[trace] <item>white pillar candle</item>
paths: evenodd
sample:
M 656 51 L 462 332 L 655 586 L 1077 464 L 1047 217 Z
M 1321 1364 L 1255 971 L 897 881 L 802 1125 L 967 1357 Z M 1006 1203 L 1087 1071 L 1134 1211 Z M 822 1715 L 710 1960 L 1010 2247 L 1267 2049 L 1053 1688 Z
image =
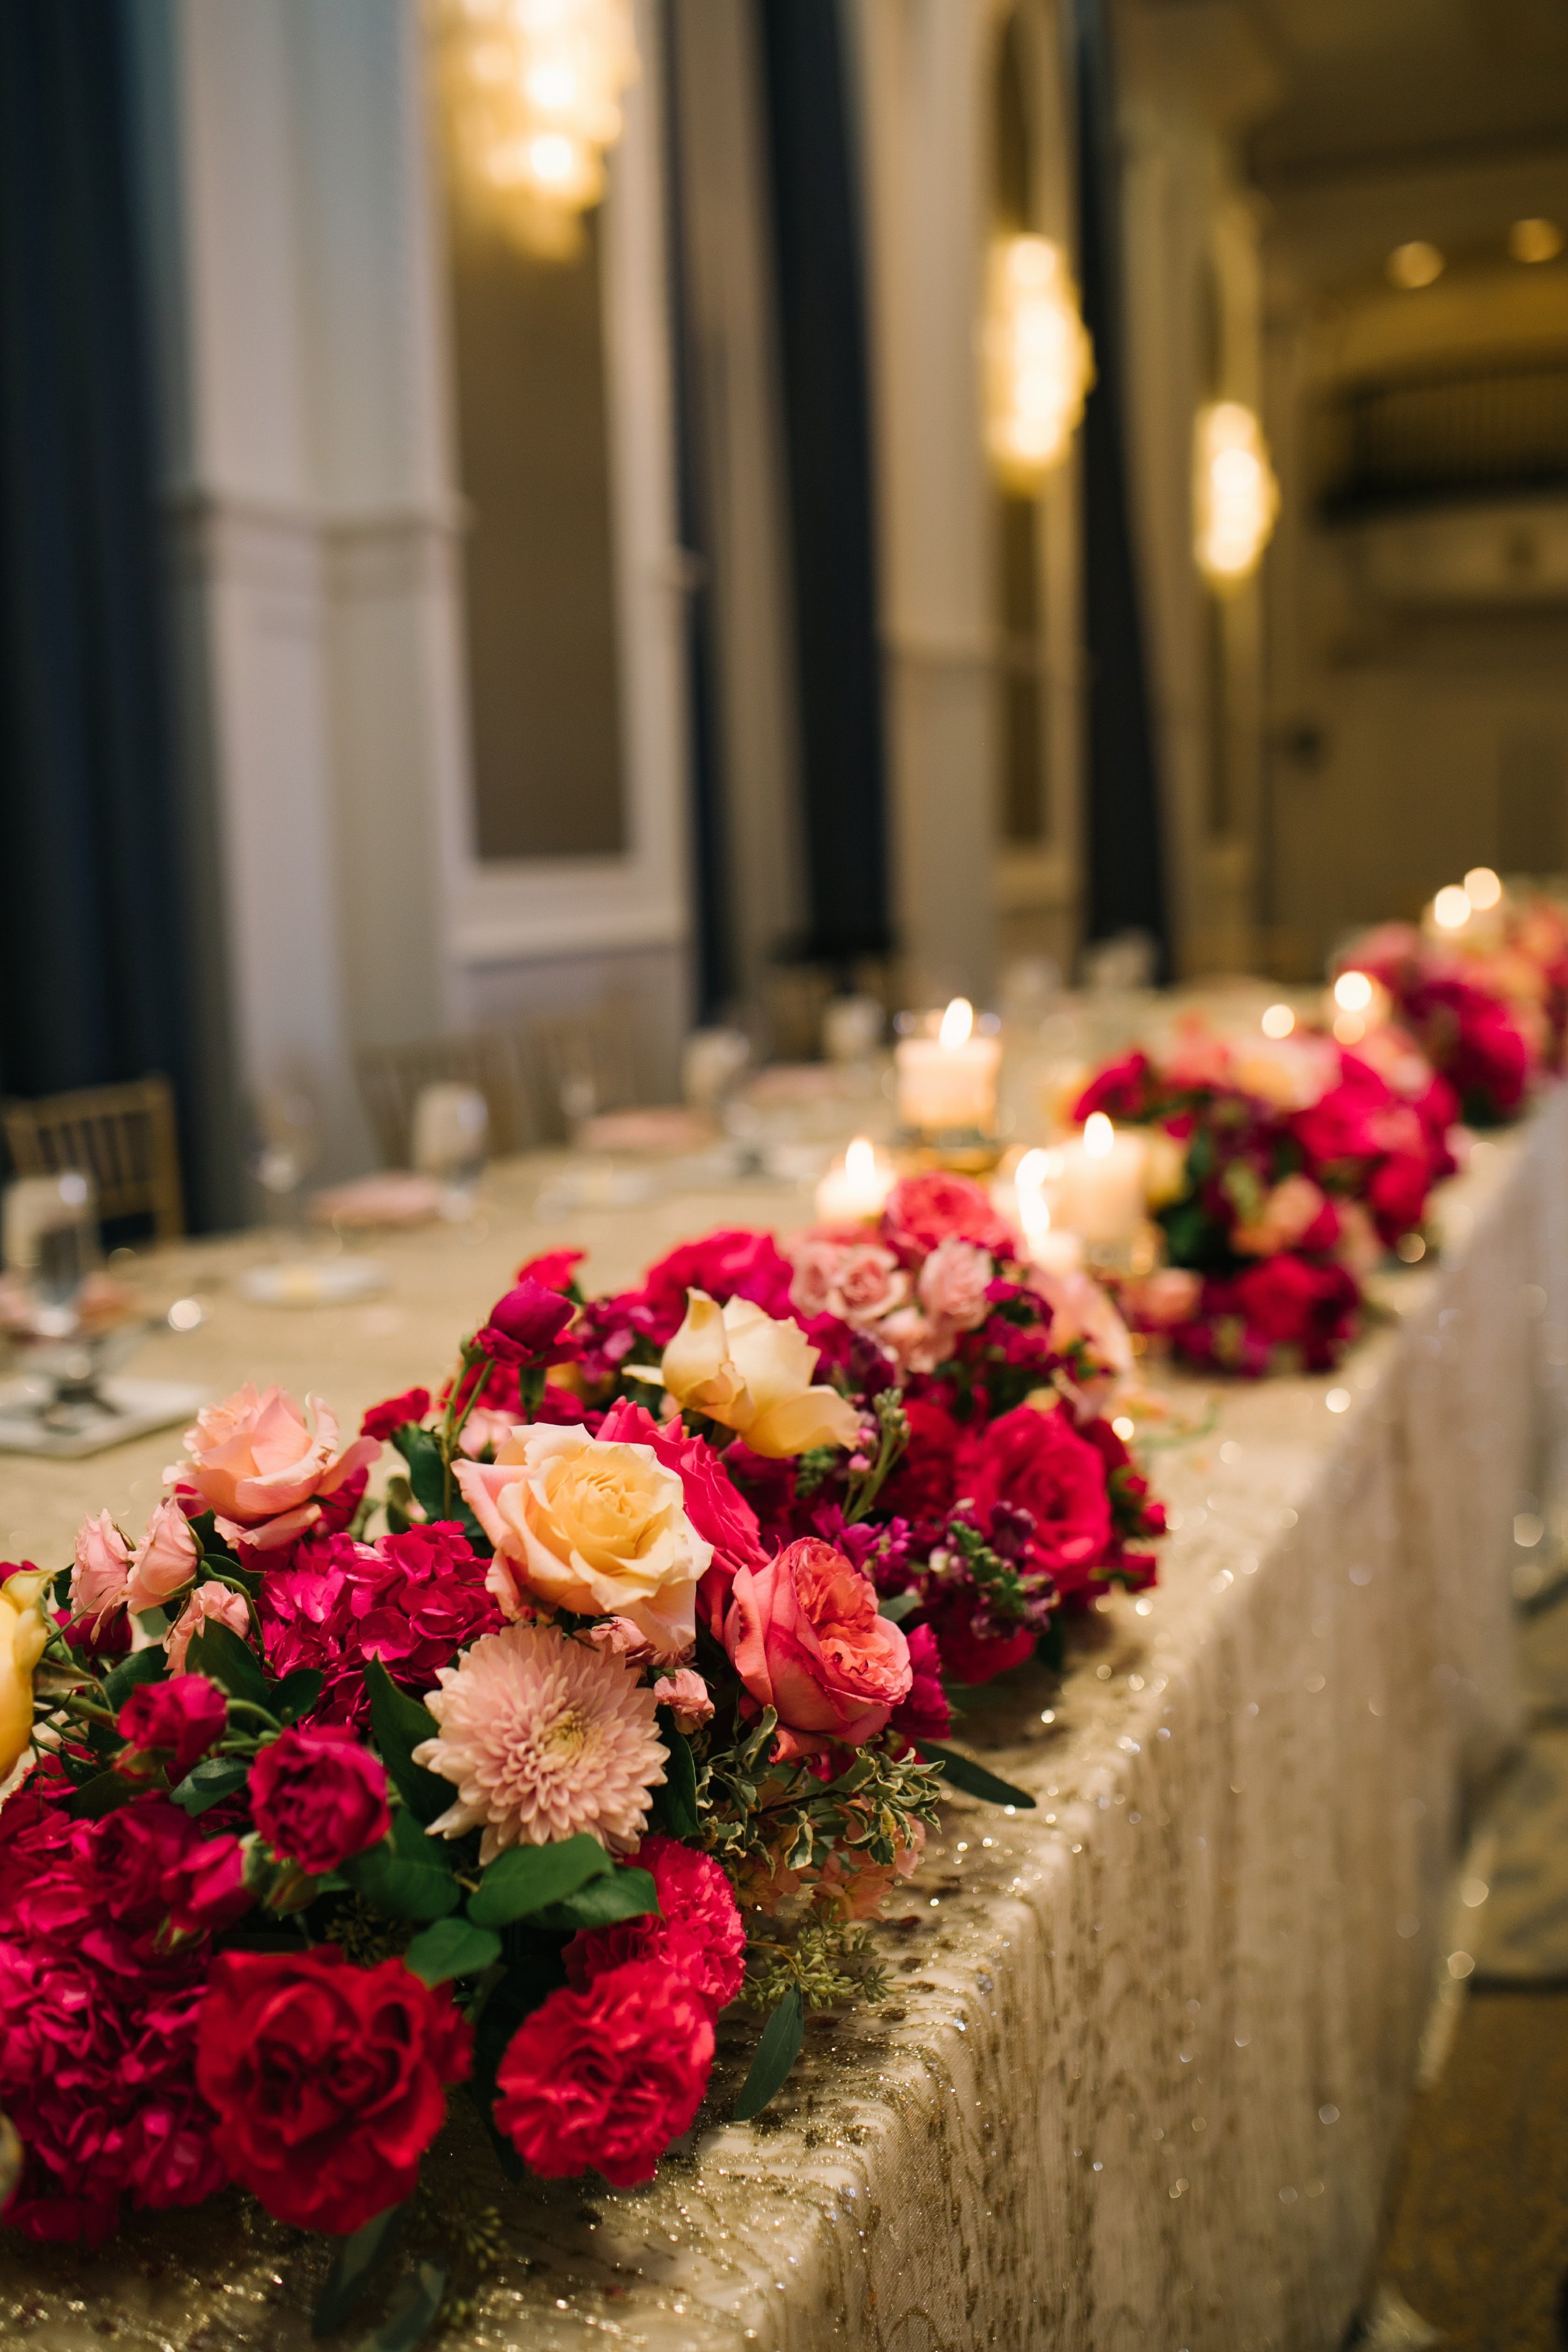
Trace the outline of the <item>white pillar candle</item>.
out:
M 816 1213 L 821 1222 L 830 1223 L 869 1222 L 879 1216 L 896 1178 L 891 1163 L 867 1138 L 858 1137 L 848 1145 L 843 1160 L 829 1169 L 818 1182 L 815 1198 Z
M 1051 1201 L 1060 1172 L 1061 1152 L 1053 1150 L 1034 1149 L 1025 1153 L 1015 1170 L 1010 1183 L 1005 1181 L 991 1188 L 994 1203 L 1020 1233 L 1025 1260 L 1048 1272 L 1063 1274 L 1078 1271 L 1083 1261 L 1082 1237 L 1053 1223 Z
M 1142 1135 L 1117 1133 L 1104 1113 L 1091 1113 L 1081 1136 L 1061 1146 L 1062 1167 L 1057 1194 L 1059 1223 L 1090 1244 L 1118 1244 L 1131 1240 L 1144 1221 L 1144 1169 L 1147 1141 Z
M 948 1005 L 936 1037 L 910 1037 L 900 1041 L 895 1053 L 900 1118 L 905 1128 L 925 1133 L 989 1132 L 994 1125 L 997 1082 L 1002 1050 L 999 1037 L 974 1034 L 973 1008 L 966 999 L 957 999 Z

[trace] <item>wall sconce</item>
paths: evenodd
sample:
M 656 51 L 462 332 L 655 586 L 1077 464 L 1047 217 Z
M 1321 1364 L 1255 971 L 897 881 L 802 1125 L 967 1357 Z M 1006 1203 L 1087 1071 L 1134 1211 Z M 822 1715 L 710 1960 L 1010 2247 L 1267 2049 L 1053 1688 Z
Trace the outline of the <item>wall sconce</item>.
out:
M 1081 320 L 1076 288 L 1060 247 L 1042 236 L 1021 234 L 996 239 L 990 251 L 983 337 L 986 450 L 1000 487 L 1017 495 L 1035 496 L 1067 453 L 1094 374 L 1091 341 Z
M 478 211 L 497 219 L 529 250 L 553 257 L 570 257 L 581 242 L 581 215 L 602 199 L 605 153 L 622 131 L 621 93 L 639 74 L 630 0 L 434 0 L 433 10 L 444 95 L 451 118 L 455 154 L 468 195 Z
M 1222 400 L 1199 411 L 1194 428 L 1194 551 L 1198 567 L 1212 589 L 1222 594 L 1237 591 L 1254 573 L 1272 531 L 1279 500 L 1279 487 L 1256 414 L 1239 403 Z

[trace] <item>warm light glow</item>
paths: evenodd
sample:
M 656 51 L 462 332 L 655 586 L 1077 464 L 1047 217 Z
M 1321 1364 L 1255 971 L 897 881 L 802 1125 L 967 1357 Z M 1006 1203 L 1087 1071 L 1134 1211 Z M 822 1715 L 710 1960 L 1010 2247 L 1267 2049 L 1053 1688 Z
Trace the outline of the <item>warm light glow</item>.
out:
M 986 448 L 994 472 L 1003 488 L 1026 496 L 1035 494 L 1066 454 L 1094 377 L 1092 348 L 1079 310 L 1078 296 L 1061 247 L 1041 236 L 1019 235 L 999 239 L 992 247 L 988 268 L 986 310 L 983 331 Z
M 1112 1421 L 1111 1425 L 1114 1434 L 1125 1444 L 1130 1443 L 1135 1433 L 1135 1424 L 1129 1415 L 1118 1415 Z
M 1344 1013 L 1363 1013 L 1372 1003 L 1373 993 L 1373 982 L 1366 973 L 1354 970 L 1349 970 L 1340 974 L 1334 982 L 1333 992 L 1335 1004 Z
M 1033 1255 L 1035 1242 L 1051 1230 L 1050 1208 L 1044 1195 L 1044 1188 L 1051 1172 L 1049 1163 L 1051 1155 L 1038 1148 L 1025 1152 L 1015 1171 L 1014 1183 L 1019 1220 L 1026 1243 Z
M 1508 242 L 1509 252 L 1513 258 L 1522 263 L 1534 264 L 1552 260 L 1563 250 L 1564 234 L 1556 223 L 1545 217 L 1531 217 L 1516 221 L 1510 227 Z
M 1471 912 L 1471 902 L 1465 888 L 1459 886 L 1447 886 L 1437 891 L 1432 903 L 1432 913 L 1435 923 L 1442 929 L 1457 930 L 1466 926 Z
M 621 91 L 638 76 L 630 0 L 435 0 L 443 81 L 459 168 L 477 209 L 499 219 L 529 250 L 561 257 L 574 252 L 580 236 L 580 215 L 604 195 L 605 152 L 621 134 Z
M 1222 401 L 1200 410 L 1194 427 L 1194 550 L 1199 568 L 1214 588 L 1223 592 L 1239 587 L 1255 571 L 1271 534 L 1279 505 L 1279 489 L 1258 420 L 1250 409 L 1237 402 Z
M 1291 1034 L 1295 1026 L 1295 1014 L 1289 1006 L 1282 1003 L 1269 1005 L 1262 1013 L 1260 1025 L 1265 1035 L 1275 1040 L 1283 1039 Z
M 1089 1115 L 1085 1124 L 1082 1139 L 1085 1156 L 1091 1159 L 1108 1158 L 1113 1150 L 1115 1138 L 1112 1123 L 1105 1114 L 1097 1111 Z
M 878 1162 L 875 1146 L 868 1137 L 857 1137 L 847 1145 L 845 1155 L 845 1171 L 854 1183 L 865 1185 L 874 1184 L 878 1178 Z
M 1347 1046 L 1359 1043 L 1365 1036 L 1367 1024 L 1363 1016 L 1359 1013 L 1342 1012 L 1335 1017 L 1332 1025 L 1332 1033 L 1337 1042 Z
M 1412 240 L 1394 248 L 1388 257 L 1386 270 L 1390 282 L 1403 290 L 1418 290 L 1435 282 L 1446 268 L 1446 257 L 1438 247 L 1426 240 Z
M 1484 866 L 1478 866 L 1468 871 L 1464 878 L 1463 889 L 1470 907 L 1479 911 L 1488 910 L 1499 904 L 1503 894 L 1503 887 L 1500 878 L 1493 869 Z
M 967 1043 L 973 1031 L 974 1018 L 973 1006 L 968 999 L 961 997 L 950 1002 L 942 1016 L 939 1032 L 939 1043 L 945 1049 L 955 1050 Z

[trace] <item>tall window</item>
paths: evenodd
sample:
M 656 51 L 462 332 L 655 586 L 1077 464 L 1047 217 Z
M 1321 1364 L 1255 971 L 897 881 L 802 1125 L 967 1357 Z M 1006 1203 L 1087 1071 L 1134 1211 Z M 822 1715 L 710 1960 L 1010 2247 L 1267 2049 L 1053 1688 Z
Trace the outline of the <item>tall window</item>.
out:
M 1043 642 L 1044 607 L 1038 498 L 997 491 L 994 537 L 1001 835 L 1007 847 L 1042 846 L 1049 830 Z M 1026 37 L 1016 10 L 1006 18 L 998 45 L 994 92 L 995 180 L 992 225 L 1001 234 L 1037 228 L 1033 129 L 1026 77 Z
M 442 156 L 447 195 L 459 467 L 471 514 L 466 551 L 466 620 L 477 840 L 483 861 L 614 856 L 626 849 L 599 215 L 589 213 L 575 250 L 558 256 L 529 252 L 500 220 L 480 215 L 456 163 L 449 121 L 443 117 Z

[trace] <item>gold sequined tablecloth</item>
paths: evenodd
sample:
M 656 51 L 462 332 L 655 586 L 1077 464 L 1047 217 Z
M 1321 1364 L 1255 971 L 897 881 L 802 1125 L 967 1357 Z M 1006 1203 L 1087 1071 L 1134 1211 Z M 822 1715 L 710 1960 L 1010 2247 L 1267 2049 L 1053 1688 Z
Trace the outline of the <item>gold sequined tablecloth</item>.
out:
M 1179 1519 L 1150 1606 L 1120 1597 L 1082 1630 L 1064 1686 L 1034 1669 L 975 1708 L 964 1735 L 1039 1797 L 1040 1811 L 1013 1818 L 958 1799 L 887 1942 L 897 1992 L 886 2008 L 811 2023 L 802 2065 L 759 2125 L 704 2124 L 646 2192 L 616 2194 L 596 2181 L 509 2189 L 461 2114 L 432 2167 L 462 2200 L 500 2209 L 507 2253 L 453 2341 L 503 2352 L 811 2352 L 834 2345 L 880 2352 L 1321 2352 L 1338 2344 L 1362 2291 L 1437 1969 L 1449 1882 L 1470 1809 L 1517 1735 L 1510 1580 L 1516 1512 L 1550 1513 L 1545 1465 L 1560 1452 L 1568 1328 L 1568 1100 L 1561 1092 L 1444 1192 L 1442 1260 L 1388 1281 L 1389 1315 L 1337 1376 L 1226 1389 L 1212 1428 L 1160 1454 L 1156 1475 Z M 232 2192 L 195 2214 L 133 2218 L 100 2256 L 5 2244 L 0 2252 L 0 2342 L 54 2352 L 304 2347 L 321 2252 Z M 187 1343 L 160 1340 L 145 1362 L 228 1386 L 244 1374 L 321 1389 L 343 1412 L 437 1370 L 523 1249 L 564 1237 L 530 1219 L 528 1170 L 499 1181 L 484 1232 L 392 1244 L 388 1298 L 344 1316 L 244 1309 L 220 1285 L 236 1245 L 188 1253 L 169 1275 L 208 1285 L 211 1316 Z M 142 1511 L 174 1450 L 164 1438 L 65 1471 L 14 1462 L 0 1472 L 6 1549 L 58 1558 L 87 1501 Z M 805 1213 L 800 1196 L 762 1190 L 571 1219 L 597 1286 L 623 1278 L 666 1242 L 724 1218 L 789 1223 Z M 723 2113 L 744 2068 L 755 2025 L 723 2023 L 711 2115 Z M 1210 1391 L 1175 1383 L 1178 1410 L 1197 1424 Z

